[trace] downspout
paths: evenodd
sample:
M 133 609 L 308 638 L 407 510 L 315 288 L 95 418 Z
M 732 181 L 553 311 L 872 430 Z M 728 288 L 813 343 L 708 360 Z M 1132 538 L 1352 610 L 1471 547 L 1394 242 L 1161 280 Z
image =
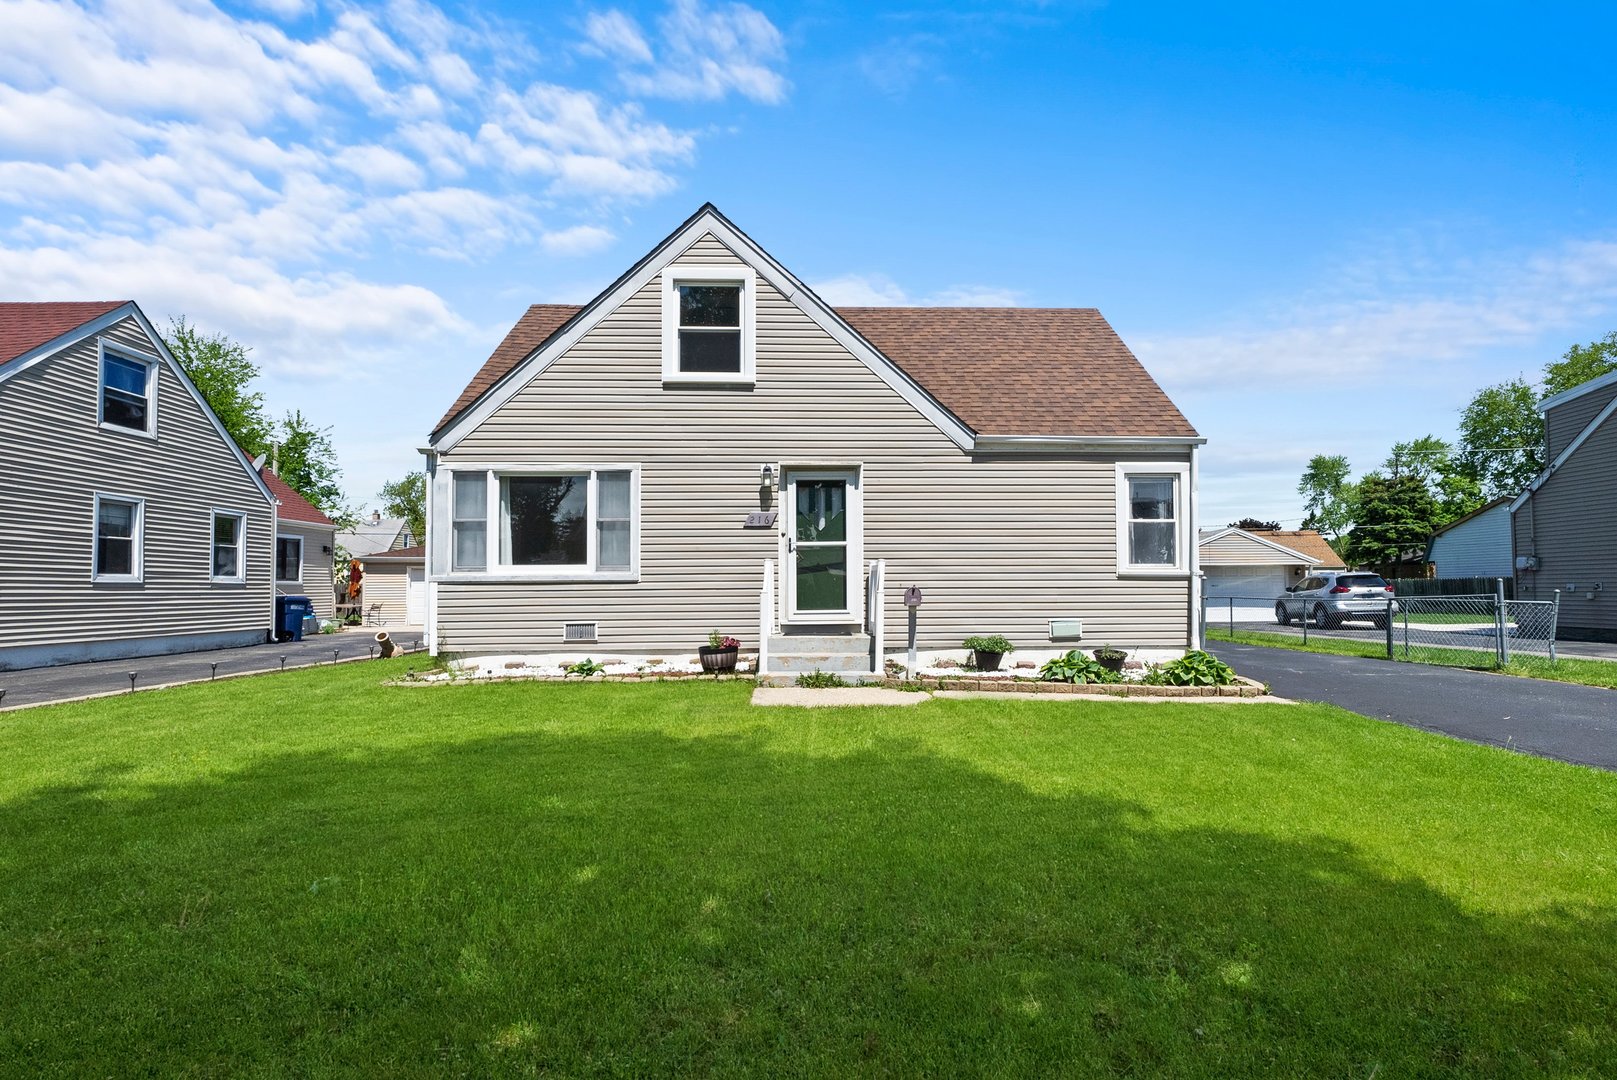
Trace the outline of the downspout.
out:
M 1202 586 L 1199 548 L 1199 446 L 1193 444 L 1190 449 L 1190 472 L 1189 527 L 1187 540 L 1189 547 L 1189 648 L 1194 651 L 1203 648 L 1201 611 L 1202 601 Z
M 438 644 L 436 632 L 437 622 L 437 583 L 433 572 L 435 535 L 434 528 L 433 500 L 437 459 L 437 451 L 431 447 L 423 447 L 418 449 L 424 458 L 424 534 L 422 541 L 425 557 L 423 563 L 426 582 L 426 607 L 423 634 L 430 656 L 438 656 Z

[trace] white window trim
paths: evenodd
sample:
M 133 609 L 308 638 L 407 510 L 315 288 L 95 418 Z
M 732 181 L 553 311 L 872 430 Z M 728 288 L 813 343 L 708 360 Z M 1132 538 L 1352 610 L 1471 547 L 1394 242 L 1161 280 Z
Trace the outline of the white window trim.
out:
M 103 338 L 97 338 L 97 423 L 101 430 L 155 440 L 157 436 L 158 415 L 157 406 L 160 358 Z M 104 415 L 105 393 L 104 371 L 105 357 L 110 354 L 128 361 L 143 364 L 147 369 L 147 389 L 146 393 L 148 424 L 145 430 L 131 428 L 106 421 Z
M 1154 461 L 1116 462 L 1115 471 L 1116 560 L 1118 577 L 1188 578 L 1190 573 L 1190 468 L 1188 462 Z M 1135 476 L 1171 476 L 1175 482 L 1175 561 L 1174 565 L 1134 564 L 1129 563 L 1129 479 Z
M 145 499 L 120 494 L 96 492 L 93 497 L 91 543 L 91 579 L 95 582 L 129 584 L 143 583 L 144 565 Z M 132 574 L 109 574 L 101 572 L 99 566 L 99 525 L 101 505 L 103 501 L 133 504 L 136 508 L 135 517 L 132 533 Z
M 276 584 L 302 584 L 305 565 L 304 559 L 305 543 L 305 538 L 301 535 L 292 534 L 286 535 L 277 534 L 275 538 L 274 560 L 276 580 Z M 280 560 L 279 556 L 280 544 L 284 541 L 296 541 L 298 548 L 298 565 L 297 578 L 280 578 Z
M 665 385 L 754 385 L 756 377 L 755 311 L 756 305 L 756 273 L 751 266 L 716 265 L 707 266 L 671 265 L 661 275 L 663 331 L 662 350 L 662 377 Z M 716 372 L 683 372 L 679 366 L 679 299 L 677 285 L 691 283 L 740 285 L 740 373 Z
M 244 584 L 246 580 L 246 555 L 247 515 L 242 512 L 212 507 L 210 515 L 207 556 L 210 582 L 221 584 Z M 213 557 L 216 544 L 214 535 L 217 519 L 221 517 L 230 517 L 238 520 L 237 544 L 237 556 L 238 574 L 231 576 L 216 576 L 213 572 Z
M 444 470 L 450 473 L 449 486 L 452 501 L 455 474 L 485 474 L 487 491 L 485 570 L 453 570 L 436 580 L 449 581 L 585 583 L 638 583 L 640 575 L 641 519 L 641 465 L 637 463 L 607 462 L 565 462 L 537 464 L 460 465 Z M 529 476 L 550 476 L 589 473 L 587 498 L 588 518 L 587 563 L 582 567 L 519 566 L 500 562 L 503 531 L 501 527 L 501 478 Z M 598 474 L 602 472 L 628 472 L 630 476 L 630 566 L 626 569 L 596 570 L 598 558 Z M 453 565 L 453 535 L 450 529 L 449 566 Z

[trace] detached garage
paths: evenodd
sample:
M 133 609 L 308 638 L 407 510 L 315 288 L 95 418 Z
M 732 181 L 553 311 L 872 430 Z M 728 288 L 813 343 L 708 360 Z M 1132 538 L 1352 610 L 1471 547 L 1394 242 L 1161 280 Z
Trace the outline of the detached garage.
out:
M 1199 540 L 1200 562 L 1205 574 L 1205 596 L 1211 599 L 1239 598 L 1272 599 L 1314 569 L 1346 569 L 1321 535 L 1314 530 L 1248 531 L 1232 527 L 1203 533 Z
M 369 554 L 363 558 L 362 602 L 368 622 L 384 626 L 422 626 L 426 620 L 425 547 L 418 546 Z

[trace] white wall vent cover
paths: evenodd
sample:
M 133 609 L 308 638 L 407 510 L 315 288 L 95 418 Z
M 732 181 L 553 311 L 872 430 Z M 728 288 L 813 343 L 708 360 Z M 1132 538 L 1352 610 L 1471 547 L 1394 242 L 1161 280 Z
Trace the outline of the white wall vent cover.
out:
M 598 624 L 593 622 L 564 623 L 563 641 L 568 643 L 579 642 L 595 642 L 598 637 Z
M 1049 636 L 1052 641 L 1067 640 L 1080 640 L 1083 636 L 1083 624 L 1082 619 L 1068 618 L 1049 619 Z

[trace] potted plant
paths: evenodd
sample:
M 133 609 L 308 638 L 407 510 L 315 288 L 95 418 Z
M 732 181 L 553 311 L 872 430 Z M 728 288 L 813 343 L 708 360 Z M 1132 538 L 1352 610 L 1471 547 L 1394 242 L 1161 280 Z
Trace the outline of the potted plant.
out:
M 708 635 L 708 645 L 698 649 L 703 670 L 714 674 L 733 672 L 737 664 L 739 640 L 715 630 Z
M 1014 645 L 1002 635 L 980 635 L 969 637 L 964 641 L 962 647 L 973 652 L 973 664 L 976 670 L 985 672 L 998 670 L 1005 654 L 1015 651 Z
M 1128 654 L 1124 651 L 1108 644 L 1092 651 L 1095 659 L 1101 666 L 1114 673 L 1121 673 Z

